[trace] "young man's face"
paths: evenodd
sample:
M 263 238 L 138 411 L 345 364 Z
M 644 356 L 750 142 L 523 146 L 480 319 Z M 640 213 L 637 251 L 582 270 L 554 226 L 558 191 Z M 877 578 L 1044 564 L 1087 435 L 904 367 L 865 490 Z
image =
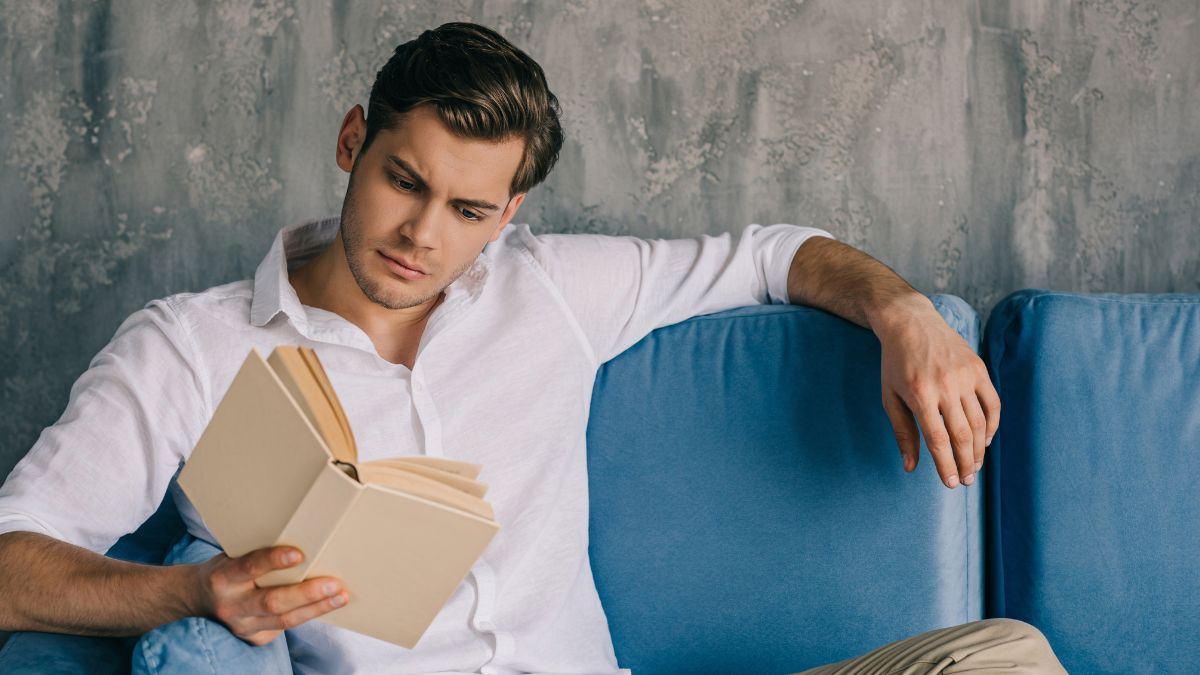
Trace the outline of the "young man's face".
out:
M 364 154 L 358 151 L 366 129 L 361 106 L 355 106 L 346 117 L 339 135 L 337 163 L 351 174 L 342 211 L 341 233 L 349 267 L 360 288 L 372 302 L 392 310 L 416 306 L 434 299 L 472 264 L 487 243 L 496 239 L 526 195 L 509 196 L 510 184 L 523 154 L 524 141 L 518 138 L 495 143 L 461 138 L 451 133 L 428 104 L 409 110 L 398 129 L 379 131 Z M 389 259 L 418 268 L 424 273 L 407 271 Z

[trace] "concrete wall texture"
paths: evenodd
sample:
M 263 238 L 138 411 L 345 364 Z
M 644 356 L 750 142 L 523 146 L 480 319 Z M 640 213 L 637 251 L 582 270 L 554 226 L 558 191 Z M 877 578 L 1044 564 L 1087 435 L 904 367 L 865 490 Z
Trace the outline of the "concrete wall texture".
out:
M 167 3 L 0 0 L 0 440 L 1 477 L 64 410 L 70 386 L 126 316 L 153 298 L 251 276 L 279 226 L 339 211 L 348 178 L 334 165 L 334 140 L 345 111 L 366 99 L 375 73 L 396 45 L 448 20 L 490 24 L 540 62 L 563 106 L 567 138 L 559 164 L 546 183 L 534 190 L 515 219 L 539 230 L 681 237 L 735 230 L 750 222 L 816 224 L 887 263 L 922 292 L 957 293 L 984 315 L 1005 293 L 1024 287 L 1123 292 L 1200 292 L 1200 4 L 1190 0 L 839 0 L 370 2 L 279 0 L 189 0 Z

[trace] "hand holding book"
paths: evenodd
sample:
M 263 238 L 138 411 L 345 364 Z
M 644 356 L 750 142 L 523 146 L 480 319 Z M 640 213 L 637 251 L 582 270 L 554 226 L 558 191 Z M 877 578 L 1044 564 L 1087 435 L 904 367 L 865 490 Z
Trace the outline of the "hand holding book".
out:
M 194 614 L 217 619 L 239 638 L 258 646 L 265 645 L 275 639 L 281 632 L 345 605 L 348 598 L 339 579 L 330 576 L 316 577 L 297 583 L 259 589 L 256 579 L 271 571 L 291 567 L 302 562 L 302 552 L 290 546 L 274 546 L 255 550 L 236 558 L 221 554 L 195 566 L 197 570 L 196 602 L 192 609 Z

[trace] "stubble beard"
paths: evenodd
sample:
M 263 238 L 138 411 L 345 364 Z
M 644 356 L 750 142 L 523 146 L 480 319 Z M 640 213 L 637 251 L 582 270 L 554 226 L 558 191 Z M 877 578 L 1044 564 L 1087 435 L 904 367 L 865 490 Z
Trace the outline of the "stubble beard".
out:
M 372 302 L 388 309 L 404 309 L 420 305 L 436 298 L 452 283 L 470 268 L 474 261 L 469 260 L 451 274 L 445 284 L 433 291 L 424 294 L 414 293 L 406 294 L 399 290 L 394 290 L 397 283 L 387 284 L 369 275 L 367 269 L 367 261 L 362 259 L 362 255 L 375 256 L 375 246 L 363 246 L 362 235 L 363 230 L 357 212 L 354 194 L 353 170 L 344 202 L 339 226 L 348 265 L 354 279 L 366 297 Z M 383 250 L 393 250 L 385 246 Z

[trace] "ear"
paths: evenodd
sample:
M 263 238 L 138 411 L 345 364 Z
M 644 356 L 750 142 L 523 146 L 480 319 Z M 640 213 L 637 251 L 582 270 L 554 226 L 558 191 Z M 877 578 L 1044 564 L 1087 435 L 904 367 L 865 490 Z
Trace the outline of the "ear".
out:
M 500 222 L 489 241 L 493 242 L 497 240 L 507 224 L 511 221 L 526 195 L 526 193 L 519 193 L 511 198 L 500 218 Z
M 361 104 L 357 104 L 347 112 L 344 118 L 337 138 L 336 161 L 339 167 L 348 173 L 351 171 L 365 137 L 366 125 L 363 109 Z

